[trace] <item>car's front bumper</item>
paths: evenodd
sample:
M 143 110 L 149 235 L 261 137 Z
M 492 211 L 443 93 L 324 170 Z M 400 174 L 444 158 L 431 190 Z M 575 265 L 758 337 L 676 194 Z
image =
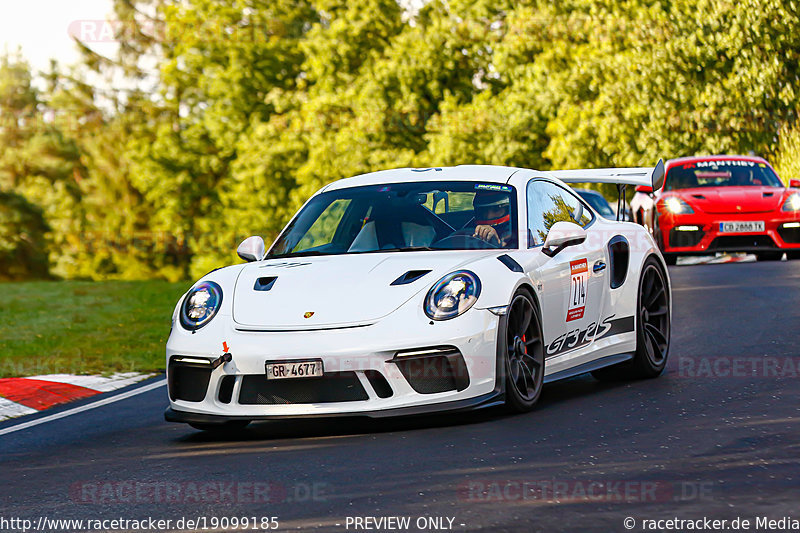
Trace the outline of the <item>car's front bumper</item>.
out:
M 165 411 L 164 415 L 165 421 L 194 424 L 223 424 L 228 422 L 247 421 L 261 421 L 311 418 L 354 417 L 384 418 L 406 416 L 417 416 L 435 413 L 451 413 L 475 410 L 499 406 L 505 402 L 502 390 L 495 390 L 487 394 L 473 398 L 407 407 L 401 407 L 378 410 L 363 410 L 352 412 L 322 413 L 313 413 L 293 416 L 262 414 L 255 416 L 212 415 L 176 410 L 169 406 Z
M 671 253 L 687 255 L 696 254 L 707 254 L 719 252 L 767 252 L 800 251 L 800 213 L 781 213 L 716 214 L 696 213 L 684 215 L 660 214 L 659 219 L 659 226 L 664 253 Z M 720 223 L 733 221 L 764 221 L 765 232 L 725 233 L 720 231 Z
M 266 332 L 246 331 L 236 328 L 230 317 L 218 316 L 211 323 L 194 334 L 175 326 L 167 344 L 168 380 L 170 387 L 170 407 L 165 415 L 169 421 L 197 423 L 318 416 L 398 416 L 456 409 L 470 409 L 495 404 L 502 397 L 497 378 L 497 331 L 501 318 L 484 309 L 472 309 L 454 320 L 431 322 L 417 306 L 408 305 L 371 325 L 330 330 Z M 300 378 L 284 380 L 266 380 L 265 363 L 307 359 L 322 359 L 325 378 Z M 207 364 L 195 363 L 217 359 L 223 352 L 223 341 L 233 359 L 213 369 Z M 200 377 L 199 390 L 191 390 L 177 381 L 183 373 L 193 380 L 195 387 Z M 402 352 L 430 349 L 434 349 L 421 355 L 402 356 Z M 443 368 L 433 358 L 449 359 Z M 378 372 L 384 381 L 373 379 Z

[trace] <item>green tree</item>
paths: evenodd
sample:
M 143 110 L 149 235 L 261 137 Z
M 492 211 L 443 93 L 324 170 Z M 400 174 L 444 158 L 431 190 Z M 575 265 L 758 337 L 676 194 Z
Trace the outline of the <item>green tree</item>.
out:
M 795 127 L 784 125 L 781 129 L 779 135 L 779 142 L 773 163 L 777 172 L 784 182 L 788 184 L 790 179 L 800 179 L 800 131 Z
M 0 190 L 24 197 L 26 201 L 39 207 L 44 215 L 46 225 L 33 224 L 40 228 L 48 227 L 52 229 L 49 235 L 49 257 L 55 273 L 59 273 L 58 265 L 63 257 L 63 251 L 68 248 L 71 235 L 79 234 L 84 225 L 84 214 L 81 203 L 82 195 L 80 182 L 85 172 L 77 145 L 59 125 L 55 111 L 46 105 L 45 97 L 34 85 L 29 65 L 17 56 L 2 56 L 0 60 L 0 144 L 3 148 L 0 158 Z

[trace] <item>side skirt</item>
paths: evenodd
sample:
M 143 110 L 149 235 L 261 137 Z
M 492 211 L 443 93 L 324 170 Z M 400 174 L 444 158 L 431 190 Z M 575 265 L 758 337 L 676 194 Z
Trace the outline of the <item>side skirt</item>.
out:
M 633 359 L 634 353 L 622 353 L 604 357 L 551 374 L 544 377 L 544 383 L 549 383 L 573 377 L 582 374 L 624 362 Z

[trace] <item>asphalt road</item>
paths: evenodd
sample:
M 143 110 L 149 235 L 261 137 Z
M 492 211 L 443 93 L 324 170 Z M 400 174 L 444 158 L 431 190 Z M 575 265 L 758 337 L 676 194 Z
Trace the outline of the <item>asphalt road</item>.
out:
M 346 531 L 348 517 L 409 516 L 413 532 L 419 517 L 451 517 L 453 530 L 624 532 L 623 519 L 635 518 L 634 531 L 642 531 L 643 519 L 749 519 L 754 531 L 756 517 L 800 516 L 800 352 L 797 344 L 800 325 L 800 261 L 687 266 L 672 268 L 674 307 L 673 338 L 667 373 L 654 380 L 615 384 L 598 383 L 588 375 L 545 387 L 539 407 L 527 415 L 509 416 L 496 412 L 395 421 L 332 420 L 255 424 L 232 439 L 216 439 L 185 426 L 163 423 L 164 387 L 111 405 L 0 437 L 0 531 L 3 518 L 172 519 L 207 517 L 208 528 L 212 517 L 278 517 L 281 530 Z

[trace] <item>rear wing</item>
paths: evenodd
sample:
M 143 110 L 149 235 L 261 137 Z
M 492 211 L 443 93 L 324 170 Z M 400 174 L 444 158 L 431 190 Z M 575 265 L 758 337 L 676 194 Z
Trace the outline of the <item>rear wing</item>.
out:
M 655 167 L 622 168 L 591 169 L 550 171 L 547 173 L 566 183 L 604 183 L 615 184 L 619 186 L 627 186 L 627 185 L 652 187 L 654 191 L 660 189 L 664 184 L 665 169 L 663 161 L 660 159 Z

